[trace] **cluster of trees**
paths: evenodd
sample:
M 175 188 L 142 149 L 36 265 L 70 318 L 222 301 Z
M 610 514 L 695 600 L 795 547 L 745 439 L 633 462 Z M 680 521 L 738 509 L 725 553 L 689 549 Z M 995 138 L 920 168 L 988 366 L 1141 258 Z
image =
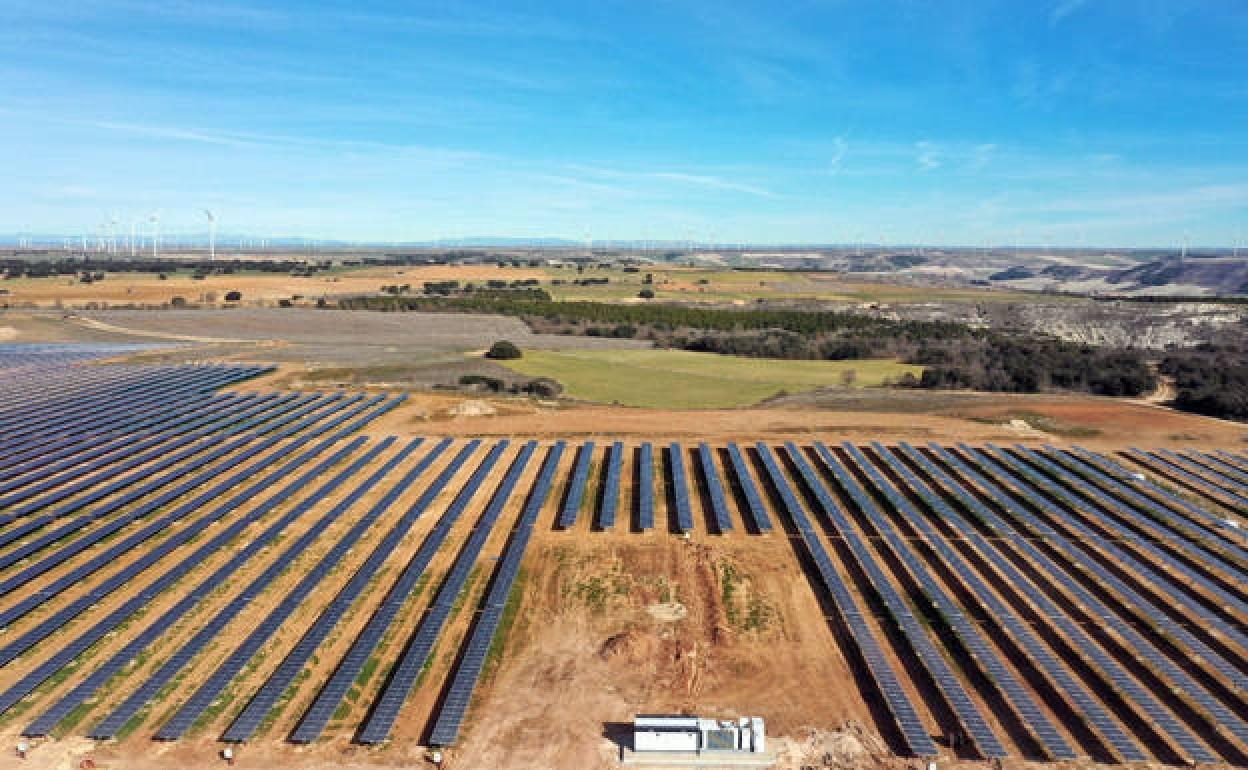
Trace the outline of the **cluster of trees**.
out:
M 452 297 L 478 295 L 486 297 L 510 296 L 514 293 L 525 298 L 534 299 L 532 292 L 539 292 L 538 298 L 550 299 L 549 294 L 539 288 L 540 280 L 531 278 L 511 281 L 497 280 L 490 280 L 480 285 L 470 282 L 462 284 L 456 280 L 423 283 L 423 291 L 425 295 L 433 297 Z M 395 296 L 408 293 L 410 285 L 399 287 L 382 287 L 382 292 Z M 369 309 L 411 309 L 404 307 L 395 308 L 385 307 L 375 307 Z M 388 289 L 398 289 L 398 291 L 388 291 Z
M 458 383 L 462 386 L 479 386 L 495 393 L 529 394 L 542 398 L 557 398 L 563 391 L 562 385 L 553 379 L 545 378 L 538 378 L 524 382 L 508 385 L 503 379 L 483 375 L 471 374 L 461 376 Z
M 976 390 L 1025 393 L 1051 389 L 1072 390 L 1110 396 L 1138 396 L 1155 390 L 1157 382 L 1145 356 L 1138 351 L 1106 349 L 1046 338 L 991 336 L 968 344 L 952 345 L 925 345 L 911 357 L 911 362 L 926 365 L 918 386 L 932 388 L 967 388 Z
M 349 309 L 439 311 L 490 313 L 542 320 L 551 324 L 574 326 L 585 324 L 628 324 L 660 331 L 695 330 L 711 332 L 765 331 L 779 329 L 805 335 L 840 334 L 882 338 L 929 339 L 962 339 L 984 334 L 956 322 L 895 320 L 848 312 L 766 308 L 716 308 L 670 304 L 622 305 L 586 301 L 562 302 L 535 300 L 520 296 L 478 296 L 441 298 L 427 297 L 358 297 L 341 299 L 340 306 Z
M 773 308 L 713 308 L 667 304 L 621 305 L 590 302 L 553 302 L 546 299 L 475 295 L 448 299 L 375 297 L 342 300 L 342 307 L 361 309 L 418 310 L 496 313 L 520 317 L 540 332 L 651 339 L 658 346 L 739 356 L 790 359 L 840 360 L 894 357 L 927 367 L 921 379 L 909 378 L 903 384 L 920 387 L 1015 392 L 1036 392 L 1049 389 L 1071 390 L 1111 396 L 1138 396 L 1156 389 L 1156 378 L 1141 351 L 1101 348 L 1042 337 L 994 333 L 953 322 L 895 320 L 854 313 Z
M 1227 419 L 1248 419 L 1248 349 L 1205 345 L 1189 351 L 1172 353 L 1162 360 L 1159 367 L 1161 372 L 1172 377 L 1177 391 L 1175 405 L 1184 410 Z
M 277 273 L 298 271 L 305 274 L 330 267 L 330 263 L 311 263 L 300 260 L 190 260 L 107 258 L 102 259 L 66 258 L 35 260 L 10 258 L 0 260 L 0 272 L 13 277 L 45 277 L 63 275 L 75 276 L 86 271 L 93 275 L 105 272 L 119 273 L 150 272 L 169 274 L 188 270 L 201 275 L 213 273 L 232 274 L 244 270 Z

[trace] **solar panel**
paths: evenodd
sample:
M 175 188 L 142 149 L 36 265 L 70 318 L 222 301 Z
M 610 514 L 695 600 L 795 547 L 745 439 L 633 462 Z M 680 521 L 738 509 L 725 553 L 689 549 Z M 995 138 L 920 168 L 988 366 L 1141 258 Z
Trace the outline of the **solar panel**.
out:
M 615 525 L 624 455 L 624 444 L 618 441 L 611 446 L 607 459 L 606 474 L 601 494 L 597 525 L 599 529 L 612 529 Z
M 188 514 L 197 510 L 212 499 L 201 495 L 196 498 L 198 504 L 184 504 L 177 507 L 174 511 L 115 544 L 44 588 L 45 599 L 74 585 L 99 569 L 112 564 L 116 559 Z M 56 567 L 75 550 L 94 543 L 111 532 L 106 528 L 97 533 L 93 532 L 85 538 L 70 544 L 57 553 L 0 582 L 0 591 L 9 592 Z M 32 596 L 0 613 L 0 627 L 5 627 L 43 603 L 41 598 Z M 129 513 L 134 518 L 141 517 L 192 488 L 189 482 L 170 490 Z M 323 430 L 332 429 L 335 425 L 366 409 L 378 399 L 374 399 L 338 414 L 319 427 Z M 197 477 L 198 483 L 214 478 L 220 472 L 216 468 Z M 273 445 L 281 438 L 280 434 L 271 438 Z M 214 489 L 221 491 L 230 488 L 217 485 Z M 236 474 L 234 484 L 244 480 Z M 235 463 L 245 455 L 241 454 L 234 457 Z M 355 430 L 339 431 L 340 436 Z M 315 424 L 317 420 L 309 420 L 307 425 Z M 342 406 L 353 403 L 347 400 Z
M 338 667 L 291 735 L 293 742 L 309 742 L 317 738 L 393 622 L 399 611 L 411 596 L 427 566 L 448 535 L 451 529 L 508 445 L 506 440 L 495 445 L 421 544 L 366 625 L 341 661 Z M 414 506 L 424 510 L 434 498 L 425 494 Z M 439 478 L 443 485 L 452 477 L 445 471 Z
M 708 493 L 718 532 L 722 533 L 733 529 L 733 523 L 728 508 L 720 476 L 714 462 L 713 451 L 707 443 L 701 442 L 698 448 L 698 453 L 700 468 L 707 487 Z
M 1134 702 L 1162 732 L 1180 748 L 1189 760 L 1204 762 L 1217 761 L 1212 752 L 1100 646 L 1093 641 L 1063 612 L 1050 617 L 1067 636 L 1075 640 L 1075 650 L 1106 677 L 1113 687 Z M 959 444 L 960 449 L 981 468 L 1004 479 L 1036 504 L 1040 504 L 1026 484 L 1002 466 L 1007 466 L 1038 483 L 1060 497 L 1068 497 L 1067 493 L 1046 482 L 1036 474 L 1007 456 L 998 453 L 991 458 L 984 452 Z M 1073 524 L 1074 518 L 1049 505 L 1046 510 Z M 1095 538 L 1103 540 L 1082 525 L 1078 525 Z M 1000 464 L 994 458 L 1002 459 Z
M 667 452 L 670 470 L 670 481 L 675 508 L 677 529 L 681 532 L 689 532 L 694 529 L 693 516 L 689 498 L 688 485 L 682 446 L 678 443 L 671 443 Z
M 69 663 L 72 659 L 98 641 L 150 601 L 159 593 L 173 584 L 258 518 L 275 507 L 300 488 L 336 464 L 346 459 L 365 443 L 366 439 L 359 437 L 320 462 L 312 469 L 284 488 L 252 514 L 245 516 L 176 565 L 172 565 L 153 583 L 139 591 L 120 607 L 77 637 L 58 654 L 44 663 L 36 672 L 0 697 L 0 713 L 12 707 L 24 695 L 19 688 L 33 687 Z M 105 595 L 125 584 L 147 566 L 140 560 L 88 594 L 80 602 L 96 602 Z M 298 516 L 293 512 L 280 520 L 283 528 Z M 285 474 L 280 471 L 265 481 L 275 481 Z M 275 536 L 281 529 L 273 529 L 270 538 Z M 74 615 L 80 614 L 86 607 L 79 607 Z
M 336 626 L 410 531 L 421 511 L 414 507 L 395 524 L 305 633 L 226 731 L 222 738 L 229 741 L 247 741 L 278 702 L 282 695 L 296 680 L 319 646 Z M 405 475 L 355 526 L 362 531 L 374 526 L 378 518 L 393 504 L 452 442 L 447 437 Z
M 802 542 L 824 585 L 841 616 L 907 746 L 914 756 L 935 757 L 939 752 L 927 729 L 901 683 L 848 587 L 841 578 L 802 506 L 779 467 L 769 447 L 759 441 L 756 447 L 765 471 L 780 498 L 782 505 L 801 537 Z
M 206 442 L 204 448 L 217 446 L 207 453 L 191 460 L 171 473 L 159 476 L 67 523 L 0 556 L 0 569 L 11 565 L 53 544 L 63 541 L 67 536 L 163 487 L 245 447 L 252 439 L 248 437 L 227 443 L 218 443 L 227 433 Z M 26 521 L 0 535 L 0 545 L 19 539 L 78 510 L 85 502 L 79 499 L 47 515 Z M 142 505 L 112 520 L 107 527 L 109 534 L 155 510 L 152 505 Z M 215 468 L 193 477 L 192 481 L 173 487 L 180 494 L 219 475 L 223 468 Z M 79 550 L 103 538 L 104 534 L 96 532 L 72 545 Z M 63 549 L 52 563 L 62 563 L 70 551 Z M 237 460 L 232 458 L 224 464 L 228 467 Z M 159 499 L 172 499 L 173 495 L 165 494 Z M 298 413 L 293 413 L 284 419 L 292 419 Z M 158 470 L 153 465 L 152 472 Z M 7 592 L 11 587 L 0 591 Z
M 0 665 L 6 664 L 113 592 L 119 589 L 180 545 L 195 537 L 211 524 L 235 510 L 237 506 L 265 492 L 269 486 L 261 482 L 252 485 L 243 493 L 167 539 L 137 560 L 21 635 L 0 650 Z M 214 550 L 239 533 L 252 519 L 244 515 L 210 541 L 211 549 L 206 546 L 197 551 L 197 557 L 183 561 L 179 569 L 168 569 L 150 586 L 133 598 L 146 600 L 157 586 L 167 587 Z M 279 478 L 357 430 L 383 412 L 397 405 L 400 400 L 392 399 L 370 413 L 365 414 L 334 433 L 312 450 L 283 465 L 272 477 Z M 41 606 L 54 593 L 46 588 L 5 611 L 7 616 L 22 616 Z M 80 580 L 79 571 L 98 568 L 94 560 L 68 573 L 54 584 L 59 591 Z M 327 428 L 349 418 L 357 409 L 352 409 L 334 418 L 321 428 Z M 317 469 L 313 469 L 300 478 L 316 477 Z M 369 408 L 366 404 L 356 408 L 362 411 Z M 306 442 L 305 438 L 297 440 L 297 446 Z M 354 442 L 339 454 L 355 446 Z
M 557 524 L 561 528 L 569 528 L 575 524 L 588 478 L 595 444 L 591 441 L 586 441 L 579 451 L 572 474 L 559 515 Z
M 422 619 L 393 669 L 389 678 L 374 703 L 371 712 L 357 734 L 357 743 L 376 744 L 386 740 L 429 657 L 455 602 L 461 593 L 493 527 L 536 448 L 536 442 L 530 441 L 526 445 L 499 486 L 443 582 L 428 611 Z M 617 458 L 622 452 L 622 446 L 618 444 L 611 450 Z
M 1104 510 L 1129 523 L 1131 527 L 1143 530 L 1158 541 L 1171 543 L 1171 547 L 1186 553 L 1200 564 L 1211 564 L 1236 575 L 1240 567 L 1228 564 L 1222 555 L 1212 549 L 1208 531 L 1198 529 L 1184 518 L 1173 516 L 1164 509 L 1096 470 L 1061 453 L 1040 453 L 1021 447 L 1017 450 L 1040 469 L 1054 475 L 1084 498 L 1094 501 Z M 1086 481 L 1081 476 L 1097 481 L 1100 486 L 1094 486 Z M 1116 497 L 1110 497 L 1103 488 L 1115 493 Z M 1191 539 L 1194 543 L 1187 542 L 1181 535 Z
M 181 736 L 234 679 L 265 644 L 311 594 L 365 532 L 357 523 L 323 556 L 261 621 L 239 646 L 209 676 L 207 680 L 157 732 L 155 738 L 172 741 Z M 187 662 L 199 651 L 191 644 L 205 645 L 231 622 L 313 543 L 330 526 L 356 503 L 393 468 L 389 464 L 363 482 L 308 529 L 224 609 L 208 622 L 192 642 L 179 650 L 179 657 Z M 323 499 L 331 489 L 321 488 L 302 505 L 306 511 Z M 157 693 L 166 683 L 154 676 L 144 687 Z M 346 471 L 345 478 L 351 478 L 373 458 L 367 458 Z M 178 671 L 167 664 L 159 673 L 170 680 Z
M 191 660 L 216 639 L 228 624 L 279 575 L 287 569 L 329 525 L 342 513 L 346 506 L 340 504 L 312 525 L 255 578 L 223 609 L 198 628 L 194 636 L 181 647 L 93 730 L 92 735 L 98 737 L 113 737 L 140 709 L 154 698 Z M 326 482 L 279 520 L 280 530 L 275 525 L 265 532 L 265 544 L 271 543 L 284 528 L 318 504 L 335 489 L 357 473 L 393 440 L 388 439 L 374 447 Z M 223 687 L 230 679 L 218 669 L 195 695 L 200 694 L 206 688 L 219 684 Z M 264 631 L 277 629 L 267 617 L 247 641 Z
M 435 714 L 430 737 L 431 745 L 446 746 L 454 743 L 488 655 L 517 575 L 537 517 L 549 494 L 554 473 L 565 447 L 561 440 L 549 452 L 537 482 L 527 502 L 492 580 L 483 608 L 463 648 Z
M 797 472 L 850 549 L 872 588 L 881 599 L 909 645 L 942 694 L 967 735 L 985 758 L 1002 758 L 1008 756 L 1006 749 L 945 658 L 932 643 L 923 623 L 914 616 L 909 605 L 893 586 L 868 547 L 841 508 L 837 505 L 800 450 L 793 442 L 785 442 L 785 449 Z M 825 466 L 862 511 L 881 529 L 886 529 L 883 518 L 874 504 L 854 478 L 822 444 L 816 444 L 816 448 Z M 921 574 L 927 574 L 916 560 L 910 560 L 911 569 Z M 912 556 L 904 546 L 893 546 L 900 549 L 902 557 Z M 952 616 L 956 605 L 943 608 Z
M 638 527 L 643 530 L 653 529 L 654 525 L 654 466 L 652 445 L 646 441 L 638 448 L 636 460 Z
M 1248 498 L 1236 492 L 1238 485 L 1219 475 L 1210 473 L 1205 475 L 1212 476 L 1213 480 L 1181 466 L 1179 458 L 1173 455 L 1163 457 L 1156 453 L 1147 453 L 1133 447 L 1129 452 L 1132 457 L 1143 464 L 1162 469 L 1165 473 L 1178 478 L 1192 486 L 1221 500 L 1229 501 L 1232 506 L 1242 511 L 1248 511 Z
M 1147 514 L 1174 530 L 1184 533 L 1187 537 L 1210 546 L 1234 549 L 1239 555 L 1248 555 L 1248 551 L 1226 530 L 1221 527 L 1223 520 L 1201 510 L 1197 521 L 1176 511 L 1188 509 L 1189 504 L 1145 482 L 1130 486 L 1127 480 L 1140 482 L 1112 464 L 1090 453 L 1066 453 L 1046 444 L 1044 448 L 1047 457 L 1063 465 L 1069 470 L 1092 480 L 1130 505 L 1136 510 Z M 1136 491 L 1137 486 L 1153 493 L 1152 498 Z
M 746 461 L 739 447 L 734 443 L 730 443 L 727 447 L 735 479 L 745 499 L 747 509 L 756 529 L 760 532 L 768 532 L 772 530 L 772 524 L 758 489 L 749 473 Z
M 1136 535 L 1120 524 L 1084 504 L 1063 486 L 1055 484 L 1007 454 L 995 449 L 991 460 L 985 453 L 977 452 L 977 457 L 992 464 L 999 471 L 1004 465 L 1019 476 L 1010 475 L 1011 483 L 1019 481 L 1018 476 L 1026 477 L 1027 483 L 1019 482 L 1025 490 L 1029 484 L 1071 507 L 1093 517 L 1104 527 L 1114 532 L 1119 541 L 1129 543 L 1137 549 L 1146 553 L 1169 572 L 1182 576 L 1184 583 L 1180 586 L 1173 577 L 1165 577 L 1160 585 L 1177 600 L 1182 596 L 1185 606 L 1197 607 L 1185 597 L 1184 591 L 1192 586 L 1198 586 L 1219 599 L 1222 603 L 1243 613 L 1248 613 L 1248 604 L 1241 600 L 1183 562 L 1173 557 L 1149 541 Z M 1052 514 L 1067 526 L 1079 532 L 1087 541 L 1095 543 L 1103 550 L 1114 554 L 1115 558 L 1130 558 L 1125 551 L 1099 535 L 1076 518 L 1059 509 L 1050 506 Z M 1036 462 L 1062 478 L 1071 487 L 1078 488 L 1082 483 L 1062 469 L 1037 456 Z M 1214 614 L 1204 609 L 1196 609 L 1196 614 L 1208 622 Z M 1141 563 L 1141 575 L 1145 568 Z
M 1243 550 L 1243 543 L 1233 537 L 1223 529 L 1224 519 L 1211 513 L 1207 510 L 1169 492 L 1147 479 L 1128 472 L 1121 466 L 1107 458 L 1080 447 L 1075 447 L 1070 451 L 1086 464 L 1095 467 L 1104 473 L 1133 488 L 1142 489 L 1153 498 L 1161 501 L 1172 510 L 1180 512 L 1209 526 L 1225 540 Z

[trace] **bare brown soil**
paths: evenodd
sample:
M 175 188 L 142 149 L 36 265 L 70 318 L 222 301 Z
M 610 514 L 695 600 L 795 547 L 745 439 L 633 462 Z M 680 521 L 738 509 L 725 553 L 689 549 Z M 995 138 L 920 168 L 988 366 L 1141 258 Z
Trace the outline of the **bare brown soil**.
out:
M 940 442 L 1056 444 L 1112 449 L 1128 445 L 1205 448 L 1243 447 L 1248 439 L 1248 426 L 1131 402 L 1075 397 L 1012 397 L 988 394 L 982 407 L 964 404 L 952 413 L 941 409 L 928 414 L 771 408 L 675 411 L 589 405 L 445 393 L 413 393 L 407 403 L 373 426 L 378 433 L 409 432 L 469 436 L 534 436 L 552 438 L 617 437 L 651 440 L 766 442 L 782 438 L 825 441 Z M 1010 423 L 1020 411 L 1046 416 L 1063 427 L 1059 434 L 1033 428 L 1021 431 Z M 496 410 L 493 415 L 452 417 L 448 410 L 466 398 L 487 400 Z
M 424 282 L 451 280 L 483 282 L 490 279 L 513 280 L 546 277 L 541 270 L 463 265 L 433 266 L 370 267 L 304 277 L 278 273 L 252 273 L 208 276 L 195 281 L 189 272 L 172 273 L 163 281 L 155 273 L 109 273 L 103 281 L 82 283 L 69 276 L 2 281 L 0 285 L 10 291 L 5 301 L 16 308 L 30 304 L 43 307 L 83 308 L 89 304 L 163 304 L 179 297 L 196 304 L 221 305 L 227 292 L 240 291 L 243 304 L 274 304 L 279 300 L 298 296 L 309 300 L 340 294 L 377 293 L 383 285 L 410 284 L 417 293 Z

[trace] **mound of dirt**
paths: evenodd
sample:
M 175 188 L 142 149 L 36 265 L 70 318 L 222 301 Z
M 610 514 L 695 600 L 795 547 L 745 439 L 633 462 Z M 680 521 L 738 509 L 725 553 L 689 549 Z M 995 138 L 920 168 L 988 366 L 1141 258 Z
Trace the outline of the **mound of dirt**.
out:
M 490 404 L 484 401 L 473 399 L 468 399 L 452 406 L 447 409 L 447 414 L 453 417 L 473 417 L 492 416 L 497 414 L 497 409 Z
M 804 736 L 792 738 L 784 742 L 777 766 L 778 770 L 860 770 L 867 767 L 874 768 L 909 767 L 905 761 L 891 756 L 884 741 L 873 731 L 854 720 L 848 720 L 835 729 L 827 730 L 809 728 Z

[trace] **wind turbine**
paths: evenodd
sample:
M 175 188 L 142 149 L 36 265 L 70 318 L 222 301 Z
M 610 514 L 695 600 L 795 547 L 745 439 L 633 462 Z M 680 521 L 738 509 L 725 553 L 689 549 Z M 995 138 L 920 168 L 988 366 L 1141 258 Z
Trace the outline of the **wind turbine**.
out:
M 215 261 L 215 245 L 216 219 L 213 213 L 209 210 L 204 209 L 204 213 L 207 218 L 209 226 L 210 257 L 210 261 Z
M 154 260 L 159 257 L 159 245 L 160 233 L 159 228 L 160 216 L 158 211 L 149 216 L 149 221 L 152 225 L 152 254 Z

